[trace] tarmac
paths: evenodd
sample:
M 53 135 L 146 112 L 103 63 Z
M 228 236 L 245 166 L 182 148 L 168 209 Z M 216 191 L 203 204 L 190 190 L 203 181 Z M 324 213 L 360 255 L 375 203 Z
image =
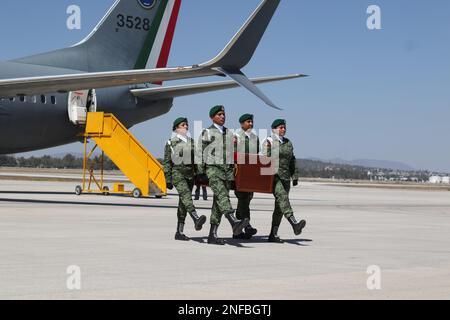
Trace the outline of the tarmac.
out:
M 410 190 L 362 187 L 323 183 L 303 182 L 291 191 L 291 201 L 297 217 L 307 220 L 307 226 L 301 236 L 295 236 L 288 222 L 284 218 L 279 232 L 286 244 L 267 243 L 274 202 L 271 194 L 256 194 L 252 204 L 252 225 L 258 229 L 258 235 L 252 240 L 232 240 L 229 221 L 223 220 L 218 233 L 229 242 L 223 247 L 206 244 L 209 225 L 199 232 L 194 231 L 192 221 L 187 220 L 185 233 L 193 239 L 188 242 L 175 241 L 177 197 L 175 192 L 162 199 L 151 198 L 139 199 L 124 196 L 74 195 L 75 182 L 0 180 L 0 299 L 215 299 L 238 300 L 369 299 L 450 299 L 450 191 Z M 200 214 L 210 215 L 211 198 L 207 201 L 195 201 Z

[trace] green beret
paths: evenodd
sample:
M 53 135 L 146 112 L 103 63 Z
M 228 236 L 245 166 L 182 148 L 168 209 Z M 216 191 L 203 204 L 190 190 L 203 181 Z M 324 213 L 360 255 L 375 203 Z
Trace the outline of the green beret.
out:
M 250 120 L 254 120 L 254 115 L 252 114 L 246 114 L 242 115 L 239 119 L 239 122 L 241 123 L 245 123 L 243 122 Z
M 222 111 L 225 111 L 225 109 L 223 105 L 219 105 L 215 106 L 211 109 L 209 114 L 210 116 L 210 118 L 212 118 L 218 113 Z
M 188 123 L 188 119 L 183 117 L 179 117 L 181 118 L 177 118 L 173 123 L 173 130 L 175 130 L 180 124 L 184 122 Z
M 278 119 L 274 121 L 271 126 L 272 129 L 276 129 L 278 127 L 282 125 L 286 125 L 286 120 L 282 119 Z

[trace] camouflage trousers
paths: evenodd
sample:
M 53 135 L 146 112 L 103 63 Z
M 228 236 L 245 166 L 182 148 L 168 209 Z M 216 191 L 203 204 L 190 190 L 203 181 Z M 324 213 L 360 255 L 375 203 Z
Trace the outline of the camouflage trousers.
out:
M 179 198 L 178 209 L 177 213 L 178 221 L 184 223 L 188 213 L 191 213 L 196 210 L 193 201 L 192 196 L 192 192 L 194 185 L 194 179 L 186 178 L 181 175 L 177 175 L 173 177 L 173 183 L 179 194 Z
M 236 215 L 237 219 L 242 220 L 246 218 L 250 219 L 250 203 L 254 196 L 254 193 L 250 192 L 241 192 L 235 191 L 235 194 L 238 199 L 238 202 L 236 211 Z
M 228 213 L 233 211 L 231 203 L 229 194 L 230 188 L 230 181 L 223 180 L 219 178 L 215 177 L 209 177 L 209 185 L 212 190 L 214 194 L 213 203 L 210 220 L 211 224 L 216 225 L 220 225 L 222 216 Z
M 275 176 L 274 185 L 274 189 L 273 194 L 275 198 L 275 208 L 273 213 L 272 222 L 272 226 L 280 226 L 283 215 L 287 218 L 293 215 L 293 210 L 291 206 L 289 198 L 290 184 L 290 180 L 282 180 L 277 176 Z

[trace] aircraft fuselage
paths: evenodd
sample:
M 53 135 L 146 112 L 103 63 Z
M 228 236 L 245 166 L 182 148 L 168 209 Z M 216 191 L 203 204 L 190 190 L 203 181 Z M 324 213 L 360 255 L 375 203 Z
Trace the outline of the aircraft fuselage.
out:
M 0 98 L 0 154 L 10 154 L 48 148 L 71 143 L 79 140 L 84 128 L 70 122 L 68 114 L 68 93 L 57 93 L 40 95 L 8 97 Z M 151 101 L 135 98 L 130 92 L 130 86 L 102 89 L 96 90 L 97 100 L 97 111 L 112 113 L 128 128 L 140 123 L 159 116 L 168 112 L 172 106 L 174 99 Z M 62 74 L 80 73 L 82 71 L 10 62 L 0 62 L 0 79 L 8 79 L 26 77 L 55 75 Z

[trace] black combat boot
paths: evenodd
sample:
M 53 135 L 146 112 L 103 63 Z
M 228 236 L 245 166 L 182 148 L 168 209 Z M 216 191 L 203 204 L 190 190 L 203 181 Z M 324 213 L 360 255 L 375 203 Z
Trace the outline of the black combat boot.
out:
M 185 235 L 184 234 L 184 223 L 180 222 L 178 222 L 177 229 L 177 231 L 175 235 L 175 240 L 184 241 L 189 241 L 190 239 Z
M 206 216 L 203 215 L 199 217 L 196 211 L 194 211 L 190 213 L 190 215 L 194 222 L 196 232 L 202 230 L 202 227 L 204 223 L 205 223 L 207 219 Z
M 242 232 L 241 234 L 237 235 L 233 235 L 233 239 L 246 240 L 250 240 L 252 237 L 253 236 L 246 233 Z
M 253 228 L 250 224 L 245 228 L 245 234 L 251 236 L 251 237 L 257 234 L 257 229 Z
M 278 233 L 279 226 L 272 226 L 271 232 L 268 239 L 268 242 L 277 243 L 284 243 L 284 241 L 280 239 L 277 233 Z
M 225 245 L 225 243 L 223 239 L 219 239 L 217 235 L 217 231 L 218 227 L 219 226 L 211 224 L 210 232 L 209 235 L 208 240 L 208 244 L 219 245 Z
M 231 224 L 233 232 L 233 235 L 240 235 L 242 232 L 243 234 L 243 229 L 249 225 L 249 220 L 250 219 L 246 218 L 242 220 L 238 220 L 234 215 L 234 213 L 233 211 L 226 214 L 225 215 L 225 216 Z
M 257 233 L 257 229 L 253 228 L 250 224 L 246 227 L 245 226 L 244 232 L 238 235 L 233 235 L 233 239 L 237 239 L 248 240 L 252 239 L 253 236 Z
M 302 229 L 306 226 L 306 221 L 304 220 L 299 221 L 301 222 L 297 222 L 294 216 L 295 215 L 293 215 L 289 217 L 288 220 L 292 227 L 295 235 L 299 235 L 302 233 Z

